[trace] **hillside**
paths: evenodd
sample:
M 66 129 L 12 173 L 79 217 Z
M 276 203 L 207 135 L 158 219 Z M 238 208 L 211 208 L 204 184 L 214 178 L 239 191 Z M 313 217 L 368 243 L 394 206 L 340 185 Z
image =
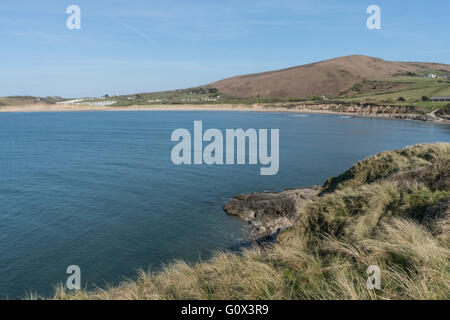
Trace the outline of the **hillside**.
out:
M 54 104 L 60 101 L 63 101 L 64 99 L 60 97 L 46 97 L 24 96 L 10 96 L 8 97 L 0 97 L 0 108 L 6 106 L 32 105 L 35 104 Z
M 239 76 L 226 79 L 210 84 L 210 86 L 216 88 L 222 93 L 230 96 L 244 98 L 252 98 L 256 97 L 269 98 L 277 97 L 279 98 L 310 97 L 315 95 L 338 96 L 343 92 L 366 80 L 374 80 L 384 78 L 391 78 L 397 75 L 418 74 L 432 70 L 438 70 L 450 73 L 450 65 L 431 63 L 399 62 L 392 62 L 372 57 L 357 55 L 352 55 L 286 69 L 256 74 Z
M 167 265 L 160 273 L 141 272 L 136 280 L 126 281 L 116 287 L 71 293 L 59 287 L 53 299 L 450 299 L 450 144 L 446 143 L 419 145 L 396 151 L 380 153 L 362 161 L 338 177 L 330 178 L 321 189 L 318 197 L 300 208 L 299 217 L 292 227 L 280 233 L 275 245 L 246 249 L 239 253 L 217 253 L 211 260 L 190 265 L 180 261 Z M 367 277 L 366 271 L 369 265 L 378 265 L 381 270 L 381 290 L 369 290 L 366 285 Z
M 106 101 L 111 102 L 111 108 L 132 106 L 229 104 L 290 103 L 322 104 L 329 103 L 350 104 L 354 105 L 367 104 L 389 107 L 393 106 L 408 107 L 411 113 L 419 114 L 428 113 L 446 107 L 450 102 L 434 102 L 429 100 L 433 96 L 450 96 L 450 65 L 419 62 L 393 62 L 366 56 L 352 55 L 286 69 L 229 78 L 199 87 L 167 91 L 141 93 L 80 99 L 74 104 L 83 106 L 102 105 Z M 9 97 L 0 99 L 0 108 L 14 105 L 51 104 L 62 101 L 62 98 Z
M 318 102 L 330 101 L 342 103 L 371 104 L 390 106 L 411 106 L 417 109 L 417 113 L 428 112 L 444 107 L 449 102 L 430 102 L 430 98 L 435 95 L 450 96 L 450 65 L 434 63 L 412 62 L 392 62 L 372 57 L 353 55 L 286 69 L 256 74 L 237 76 L 194 88 L 110 97 L 118 102 L 116 106 L 180 104 L 222 104 L 231 103 L 236 104 L 309 102 L 314 104 Z

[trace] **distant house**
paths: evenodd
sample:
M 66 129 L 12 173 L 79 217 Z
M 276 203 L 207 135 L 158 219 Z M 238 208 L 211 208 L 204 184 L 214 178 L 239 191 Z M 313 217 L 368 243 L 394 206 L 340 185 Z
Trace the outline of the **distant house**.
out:
M 450 101 L 450 96 L 434 96 L 429 100 L 434 101 Z

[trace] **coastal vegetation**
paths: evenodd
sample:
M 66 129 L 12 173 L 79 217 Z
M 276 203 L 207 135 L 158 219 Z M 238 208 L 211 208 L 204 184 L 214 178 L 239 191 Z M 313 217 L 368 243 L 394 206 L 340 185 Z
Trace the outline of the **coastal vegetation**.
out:
M 64 99 L 60 97 L 45 97 L 23 96 L 10 96 L 8 97 L 0 97 L 0 107 L 5 106 L 16 106 L 34 104 L 55 104 L 56 102 L 63 101 Z
M 415 145 L 401 150 L 380 153 L 361 161 L 339 176 L 330 178 L 321 188 L 318 196 L 302 207 L 298 220 L 289 228 L 280 233 L 275 244 L 256 245 L 238 252 L 217 252 L 211 260 L 190 264 L 179 260 L 167 265 L 160 272 L 141 271 L 136 279 L 125 281 L 119 285 L 90 291 L 84 290 L 69 292 L 62 287 L 57 288 L 54 299 L 450 299 L 450 143 L 444 143 Z M 369 290 L 366 284 L 368 276 L 366 270 L 371 264 L 381 268 L 381 289 Z

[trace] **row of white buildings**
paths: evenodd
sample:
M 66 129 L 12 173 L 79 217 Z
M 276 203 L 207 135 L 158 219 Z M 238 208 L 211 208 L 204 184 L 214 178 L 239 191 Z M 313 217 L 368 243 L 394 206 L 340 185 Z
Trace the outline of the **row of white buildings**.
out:
M 433 79 L 442 78 L 447 79 L 448 77 L 446 75 L 442 76 L 437 75 L 432 73 L 428 74 L 430 75 L 424 76 L 426 78 Z
M 81 99 L 77 99 L 59 102 L 56 104 L 69 105 L 85 105 L 104 106 L 108 106 L 113 105 L 117 103 L 117 101 L 112 100 L 106 101 L 108 100 L 96 100 L 96 98 L 85 98 Z M 105 98 L 100 98 L 103 99 Z

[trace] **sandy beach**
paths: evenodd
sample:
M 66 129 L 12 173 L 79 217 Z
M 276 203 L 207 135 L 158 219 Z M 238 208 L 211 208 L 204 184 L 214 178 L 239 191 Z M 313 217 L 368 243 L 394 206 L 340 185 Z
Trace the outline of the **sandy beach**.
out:
M 431 117 L 424 117 L 417 114 L 403 113 L 364 113 L 359 110 L 350 109 L 350 112 L 329 110 L 326 104 L 312 108 L 308 105 L 300 105 L 292 107 L 288 107 L 282 104 L 254 104 L 250 105 L 236 104 L 213 104 L 193 105 L 189 104 L 169 105 L 135 105 L 123 107 L 124 106 L 104 106 L 82 105 L 38 104 L 27 105 L 5 106 L 0 107 L 0 112 L 56 112 L 99 111 L 232 111 L 273 112 L 306 113 L 327 114 L 336 114 L 346 116 L 366 117 L 373 118 L 423 121 L 439 123 L 450 124 L 450 120 L 443 119 L 438 117 L 433 113 L 427 114 Z
M 137 105 L 124 107 L 110 106 L 72 105 L 61 105 L 39 104 L 35 104 L 31 105 L 26 105 L 8 106 L 0 107 L 0 112 L 53 112 L 76 111 L 256 111 L 279 112 L 287 111 L 291 112 L 296 110 L 290 110 L 284 107 L 279 107 L 281 106 L 274 107 L 257 104 L 251 105 L 216 104 L 194 105 L 144 105 Z

